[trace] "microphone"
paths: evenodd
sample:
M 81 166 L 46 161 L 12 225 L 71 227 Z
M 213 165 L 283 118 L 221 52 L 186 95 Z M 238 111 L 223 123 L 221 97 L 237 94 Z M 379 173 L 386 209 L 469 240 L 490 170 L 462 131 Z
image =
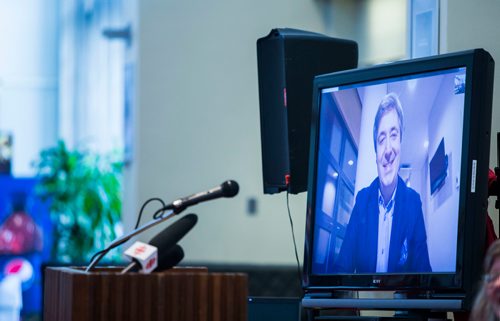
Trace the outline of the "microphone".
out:
M 158 251 L 157 247 L 139 241 L 134 243 L 131 247 L 126 250 L 124 254 L 132 259 L 135 265 L 139 265 L 141 268 L 141 272 L 146 273 L 151 273 L 158 265 Z
M 176 244 L 171 248 L 167 251 L 161 252 L 160 253 L 158 260 L 158 266 L 154 271 L 160 272 L 166 270 L 167 270 L 177 265 L 184 257 L 184 252 L 181 246 Z
M 157 211 L 153 216 L 153 220 L 135 229 L 129 233 L 112 241 L 105 249 L 98 252 L 92 258 L 90 263 L 85 270 L 86 273 L 92 271 L 99 261 L 112 249 L 125 243 L 133 237 L 154 226 L 178 214 L 188 207 L 199 203 L 200 202 L 222 197 L 233 197 L 238 193 L 239 189 L 238 183 L 232 180 L 229 180 L 210 190 L 192 195 L 184 198 L 178 199 Z
M 129 240 L 133 237 L 141 233 L 146 230 L 151 228 L 167 220 L 176 215 L 176 214 L 172 209 L 165 213 L 164 214 L 164 210 L 161 210 L 162 214 L 158 217 L 156 217 L 151 221 L 135 229 L 129 233 L 114 240 L 104 249 L 94 254 L 92 258 L 90 263 L 85 270 L 86 273 L 92 271 L 97 264 L 110 250 L 119 246 L 123 244 Z
M 154 246 L 160 249 L 160 250 L 165 249 L 165 250 L 169 249 L 179 242 L 194 226 L 197 222 L 198 219 L 196 214 L 191 213 L 186 215 L 169 226 L 155 236 L 150 240 L 149 244 Z
M 157 267 L 152 271 L 160 272 L 171 268 L 179 263 L 184 257 L 184 252 L 181 246 L 176 244 L 172 247 L 166 251 L 158 251 L 158 258 Z M 130 272 L 138 272 L 142 266 L 135 260 L 129 264 L 126 268 L 121 271 L 121 275 Z
M 203 192 L 202 192 L 178 199 L 167 205 L 162 210 L 173 210 L 177 214 L 181 212 L 188 207 L 206 201 L 222 197 L 226 197 L 228 198 L 233 197 L 237 194 L 239 190 L 239 186 L 237 182 L 233 180 L 227 180 L 220 185 L 216 187 Z
M 166 269 L 169 264 L 173 264 L 170 267 L 176 264 L 182 260 L 184 253 L 179 245 L 180 250 L 175 248 L 177 243 L 192 229 L 197 222 L 197 214 L 188 214 L 175 222 L 156 235 L 150 240 L 149 245 L 156 247 L 158 250 L 158 267 L 164 266 L 162 269 Z M 121 273 L 125 273 L 133 269 L 137 269 L 141 267 L 141 265 L 137 260 L 133 260 Z M 175 262 L 176 258 L 179 261 Z

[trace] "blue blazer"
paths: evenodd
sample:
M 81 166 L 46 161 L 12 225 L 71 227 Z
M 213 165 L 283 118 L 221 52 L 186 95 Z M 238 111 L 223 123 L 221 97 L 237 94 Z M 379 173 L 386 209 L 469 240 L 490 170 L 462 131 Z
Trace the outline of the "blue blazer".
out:
M 402 179 L 398 175 L 398 184 L 395 199 L 388 262 L 388 273 L 420 272 L 432 272 L 429 259 L 425 226 L 423 220 L 422 205 L 419 194 L 414 190 L 406 186 Z M 375 273 L 377 260 L 378 232 L 378 219 L 379 213 L 378 200 L 379 180 L 377 177 L 369 186 L 359 191 L 357 195 L 355 204 L 347 228 L 340 252 L 333 266 L 333 273 Z

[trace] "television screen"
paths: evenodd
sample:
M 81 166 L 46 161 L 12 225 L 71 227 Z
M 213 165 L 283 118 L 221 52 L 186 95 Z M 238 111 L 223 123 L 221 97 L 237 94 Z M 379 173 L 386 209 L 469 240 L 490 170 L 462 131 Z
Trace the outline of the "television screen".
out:
M 487 198 L 486 184 L 489 155 L 489 134 L 491 115 L 493 60 L 483 49 L 468 52 L 438 56 L 319 76 L 315 78 L 310 164 L 304 285 L 308 293 L 341 289 L 365 289 L 452 292 L 465 296 L 479 276 L 484 239 L 485 211 L 481 211 Z
M 444 184 L 445 179 L 447 175 L 448 163 L 448 158 L 446 154 L 445 156 L 444 137 L 439 144 L 436 151 L 434 155 L 431 159 L 429 163 L 430 188 L 431 195 Z

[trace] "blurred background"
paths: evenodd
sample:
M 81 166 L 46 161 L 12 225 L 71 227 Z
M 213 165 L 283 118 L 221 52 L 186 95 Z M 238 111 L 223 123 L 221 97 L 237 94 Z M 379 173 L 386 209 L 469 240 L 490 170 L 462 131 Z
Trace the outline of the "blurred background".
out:
M 466 0 L 253 0 L 177 1 L 143 0 L 28 0 L 10 1 L 0 0 L 0 233 L 0 297 L 9 292 L 11 300 L 0 304 L 0 308 L 22 309 L 23 319 L 39 319 L 41 310 L 41 267 L 48 264 L 85 264 L 95 251 L 103 248 L 109 241 L 134 227 L 142 203 L 151 197 L 160 197 L 167 202 L 214 186 L 230 178 L 240 183 L 239 197 L 202 204 L 192 209 L 200 216 L 196 228 L 181 242 L 187 263 L 226 266 L 243 265 L 294 268 L 295 259 L 284 193 L 264 196 L 262 188 L 256 41 L 278 27 L 296 28 L 356 41 L 359 46 L 359 66 L 363 66 L 474 48 L 485 48 L 500 62 L 500 44 L 497 40 L 499 1 L 483 0 L 480 6 Z M 290 206 L 295 228 L 300 260 L 303 255 L 306 193 L 291 196 Z M 500 77 L 497 71 L 495 86 L 492 133 L 500 131 Z M 490 166 L 497 166 L 496 135 L 492 135 Z M 154 205 L 145 211 L 142 222 L 150 220 Z M 120 251 L 109 254 L 108 260 L 121 260 Z M 146 240 L 159 231 L 153 229 L 139 238 Z M 490 206 L 490 212 L 498 227 L 498 214 Z

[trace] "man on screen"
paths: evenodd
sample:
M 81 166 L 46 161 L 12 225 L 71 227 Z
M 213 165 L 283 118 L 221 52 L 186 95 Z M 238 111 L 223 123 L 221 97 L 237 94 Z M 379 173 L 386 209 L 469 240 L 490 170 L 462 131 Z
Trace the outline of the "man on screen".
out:
M 426 232 L 423 219 L 422 206 L 419 194 L 414 190 L 406 186 L 399 174 L 401 141 L 403 132 L 403 113 L 400 101 L 394 93 L 389 93 L 382 99 L 375 117 L 373 136 L 378 176 L 369 186 L 360 190 L 357 195 L 355 204 L 347 228 L 342 246 L 333 268 L 335 273 L 378 273 L 431 272 L 428 253 Z

